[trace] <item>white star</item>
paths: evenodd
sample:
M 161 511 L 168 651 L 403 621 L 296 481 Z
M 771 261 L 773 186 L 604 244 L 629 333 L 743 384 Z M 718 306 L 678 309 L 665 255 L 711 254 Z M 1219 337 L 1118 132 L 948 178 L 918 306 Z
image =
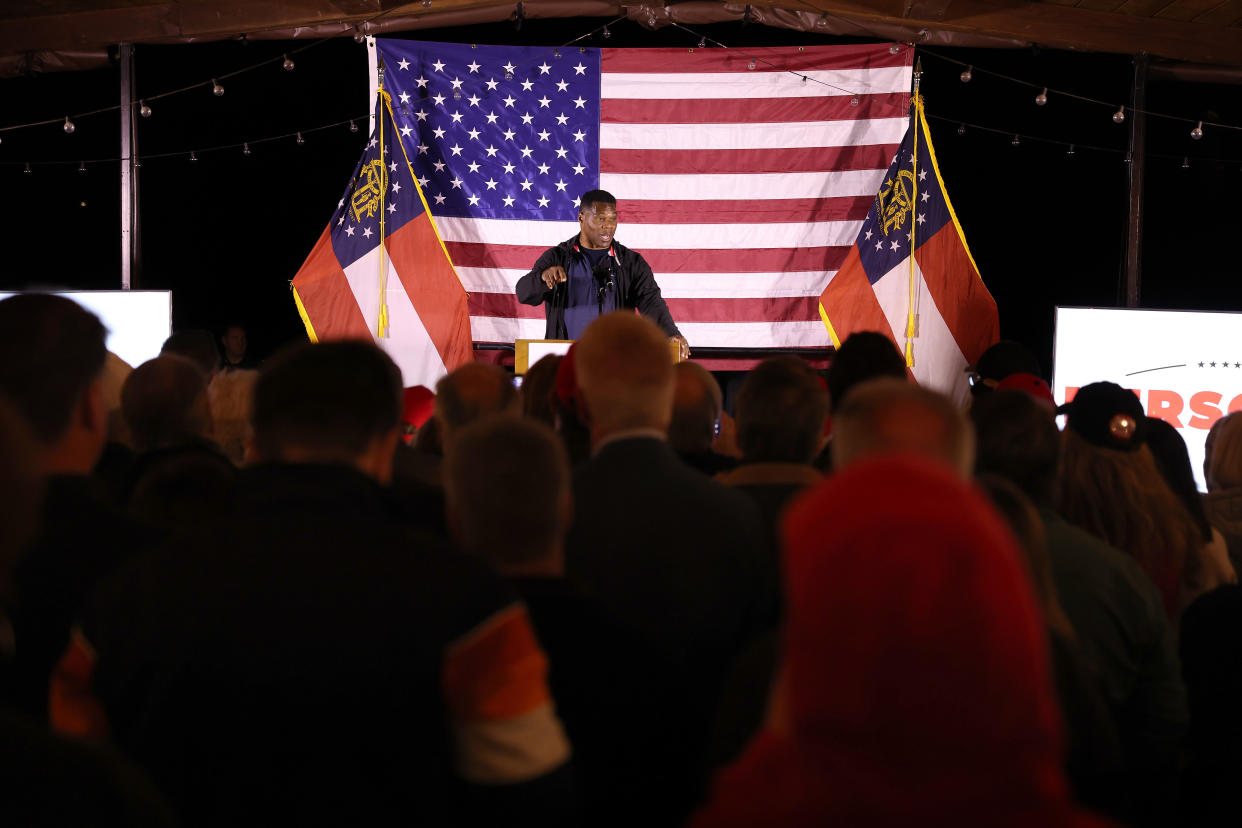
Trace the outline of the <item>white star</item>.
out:
M 346 226 L 345 232 L 347 236 L 352 237 L 355 229 L 353 226 Z
M 514 131 L 510 130 L 506 130 L 503 134 L 503 137 L 507 140 L 512 141 L 515 135 Z
M 417 118 L 417 120 L 421 121 L 425 121 L 427 117 L 428 112 L 427 114 L 424 110 L 420 110 L 414 113 Z
M 410 99 L 410 95 L 406 92 L 402 92 L 399 96 L 400 101 L 403 103 L 408 103 Z
M 458 156 L 462 153 L 462 148 L 456 144 L 449 148 L 454 156 Z
M 429 148 L 427 145 L 419 144 L 417 147 L 417 155 L 427 154 Z
M 547 74 L 550 72 L 551 66 L 547 64 L 546 65 L 546 61 L 538 67 L 540 70 L 541 74 Z
M 480 98 L 472 95 L 468 98 L 468 102 L 469 102 L 471 106 L 478 106 Z
M 372 231 L 370 227 L 366 227 L 363 231 L 363 236 L 369 239 L 372 234 Z
M 443 71 L 444 63 L 438 60 L 433 63 L 433 67 L 436 72 L 440 72 Z
M 917 222 L 921 225 L 921 224 L 925 223 L 925 214 L 919 214 L 917 218 Z
M 473 62 L 467 65 L 471 73 L 477 73 L 479 68 L 480 68 L 480 64 Z
M 450 83 L 453 89 L 460 89 L 462 85 L 462 81 L 455 77 Z
M 508 207 L 512 207 L 515 200 L 513 196 L 506 196 L 503 200 L 504 206 Z
M 550 99 L 545 96 L 537 100 L 542 108 L 548 108 L 550 104 Z
M 556 118 L 558 125 L 566 125 L 569 119 L 563 112 Z
M 443 172 L 445 168 L 446 164 L 440 161 L 436 161 L 438 162 L 434 162 L 434 165 L 436 172 Z
M 486 83 L 489 91 L 493 91 L 498 87 L 498 82 L 494 79 L 489 79 Z
M 573 100 L 576 108 L 585 108 L 585 99 L 580 97 Z
M 926 191 L 921 194 L 921 201 L 926 202 L 930 199 L 930 194 Z
M 507 163 L 502 166 L 506 174 L 511 174 L 514 172 L 515 166 L 511 163 Z
M 523 125 L 527 125 L 531 124 L 533 120 L 533 116 L 526 112 L 521 118 Z
M 388 166 L 389 166 L 391 172 L 396 172 L 396 171 L 398 167 L 397 163 L 394 161 L 395 162 L 391 162 Z
M 437 205 L 443 204 L 447 198 L 442 194 L 437 194 L 434 198 Z
M 919 171 L 918 177 L 920 181 L 925 180 L 927 173 L 925 169 Z
M 437 95 L 432 96 L 432 100 L 437 104 L 435 105 L 441 106 L 444 104 L 445 98 L 443 95 L 435 94 Z
M 576 131 L 573 135 L 576 141 L 584 141 L 585 133 L 581 131 Z
M 446 131 L 442 128 L 436 127 L 438 128 L 433 129 L 433 135 L 438 139 L 443 139 Z
M 876 242 L 875 249 L 878 251 L 882 249 L 883 245 L 883 244 L 882 240 L 880 240 Z
M 395 213 L 397 208 L 395 203 L 390 203 L 387 208 L 387 209 L 390 214 Z
M 530 91 L 533 87 L 533 82 L 529 80 L 526 80 L 521 82 L 522 87 L 524 91 Z
M 469 171 L 476 174 L 479 170 L 480 166 L 477 162 L 471 162 L 468 166 Z
M 460 123 L 463 116 L 458 112 L 453 112 L 451 116 L 453 123 Z
M 488 124 L 495 124 L 498 119 L 498 117 L 494 112 L 487 115 L 486 117 Z
M 422 88 L 426 88 L 428 80 L 420 75 L 415 81 L 418 87 Z
M 409 61 L 403 58 L 398 65 L 401 70 L 407 70 L 409 66 Z
M 563 80 L 556 83 L 559 92 L 566 92 L 568 88 L 568 83 Z
M 503 99 L 503 101 L 506 107 L 512 108 L 514 103 L 516 99 L 510 95 Z
M 468 134 L 472 140 L 477 140 L 481 132 L 476 129 L 471 129 Z
M 532 182 L 528 180 L 524 180 L 526 181 L 521 182 L 522 189 L 527 191 L 531 190 Z
M 530 157 L 532 152 L 528 145 L 521 150 L 522 156 L 524 158 Z
M 412 128 L 403 125 L 400 129 L 401 135 L 404 137 L 409 136 L 412 132 Z
M 865 233 L 864 238 L 868 241 L 872 238 L 873 234 L 872 230 L 868 229 Z
M 540 164 L 538 167 L 539 173 L 546 175 L 550 169 L 549 165 L 544 164 Z
M 558 191 L 565 191 L 568 183 L 558 179 L 556 183 L 556 188 L 557 186 Z
M 539 197 L 538 202 L 540 207 L 547 207 L 549 203 L 549 199 L 545 197 Z
M 498 151 L 493 145 L 489 145 L 485 150 L 489 157 L 495 157 Z
M 478 206 L 480 199 L 480 197 L 476 195 L 472 195 L 467 198 L 471 206 Z
M 368 145 L 368 149 L 377 146 L 378 142 L 376 138 L 372 137 Z
M 503 66 L 507 73 L 512 74 L 516 68 L 512 63 L 508 63 Z
M 562 146 L 556 150 L 557 157 L 562 159 L 567 158 L 568 151 Z
M 461 188 L 462 182 L 459 178 L 455 178 L 450 182 L 454 188 Z
M 498 183 L 493 179 L 489 178 L 485 183 L 489 190 L 491 189 L 495 189 Z
M 417 180 L 420 187 L 425 188 L 429 182 L 429 179 L 420 176 Z
M 541 141 L 547 141 L 550 136 L 549 132 L 545 130 L 536 133 Z
M 894 240 L 891 244 L 891 250 L 896 251 L 900 245 L 898 240 Z
M 576 75 L 584 75 L 587 67 L 580 63 L 574 67 Z
M 393 181 L 392 184 L 393 191 L 396 193 L 399 193 L 401 188 L 399 181 Z
M 344 206 L 344 202 L 343 198 L 338 201 L 338 208 L 339 208 Z
M 345 219 L 345 215 L 341 215 L 338 220 L 337 225 L 339 226 L 343 223 Z
M 576 175 L 583 175 L 584 173 L 585 167 L 581 165 L 574 165 L 573 168 Z

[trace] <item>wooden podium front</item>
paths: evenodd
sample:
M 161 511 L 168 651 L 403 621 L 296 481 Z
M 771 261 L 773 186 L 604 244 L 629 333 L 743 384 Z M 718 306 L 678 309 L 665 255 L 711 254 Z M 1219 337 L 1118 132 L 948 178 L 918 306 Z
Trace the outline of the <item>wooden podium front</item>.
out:
M 573 343 L 573 340 L 531 339 L 516 339 L 515 343 L 514 374 L 521 376 L 528 372 L 529 367 L 544 357 L 550 355 L 564 355 Z M 680 361 L 680 347 L 678 342 L 670 339 L 669 344 L 672 360 L 675 364 Z

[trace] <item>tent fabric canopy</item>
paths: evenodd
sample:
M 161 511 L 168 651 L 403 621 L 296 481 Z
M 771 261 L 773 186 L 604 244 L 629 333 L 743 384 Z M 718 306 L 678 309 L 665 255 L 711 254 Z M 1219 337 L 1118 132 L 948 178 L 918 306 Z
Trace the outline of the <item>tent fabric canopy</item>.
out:
M 1048 0 L 1044 2 L 998 0 L 760 0 L 749 5 L 754 23 L 824 34 L 861 36 L 931 45 L 1015 48 L 1036 45 L 1048 48 L 1133 54 L 1142 52 L 1168 60 L 1242 68 L 1242 0 Z M 18 0 L 0 5 L 0 76 L 91 68 L 106 62 L 108 47 L 120 43 L 190 43 L 238 38 L 291 40 L 351 34 L 360 26 L 370 35 L 501 21 L 514 15 L 515 4 L 468 0 L 434 0 L 430 5 L 402 0 L 192 0 L 185 2 L 134 0 Z M 684 3 L 627 5 L 601 0 L 529 0 L 522 5 L 526 19 L 625 16 L 653 29 L 676 21 L 689 25 L 742 19 L 748 4 L 694 1 Z M 1236 80 L 1236 72 L 1219 73 Z

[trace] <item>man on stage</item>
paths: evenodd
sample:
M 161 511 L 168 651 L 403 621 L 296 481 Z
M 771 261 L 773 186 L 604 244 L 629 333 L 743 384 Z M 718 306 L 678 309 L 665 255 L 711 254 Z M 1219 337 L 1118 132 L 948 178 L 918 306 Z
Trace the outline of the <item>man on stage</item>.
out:
M 588 324 L 600 315 L 623 308 L 635 309 L 654 322 L 672 339 L 678 341 L 682 360 L 688 356 L 688 344 L 675 325 L 650 268 L 641 255 L 613 241 L 617 220 L 616 199 L 604 190 L 591 190 L 582 195 L 578 217 L 581 231 L 578 235 L 542 253 L 532 270 L 518 281 L 515 291 L 520 302 L 531 305 L 544 304 L 547 323 L 545 337 L 549 339 L 577 339 Z

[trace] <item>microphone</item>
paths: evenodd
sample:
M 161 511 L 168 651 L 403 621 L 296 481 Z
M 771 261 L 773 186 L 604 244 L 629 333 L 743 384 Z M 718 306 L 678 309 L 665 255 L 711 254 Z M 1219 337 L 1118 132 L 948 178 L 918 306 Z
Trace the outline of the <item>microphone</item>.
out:
M 607 289 L 615 287 L 612 271 L 610 258 L 606 258 L 593 266 L 592 270 L 592 274 L 598 285 L 601 297 Z

